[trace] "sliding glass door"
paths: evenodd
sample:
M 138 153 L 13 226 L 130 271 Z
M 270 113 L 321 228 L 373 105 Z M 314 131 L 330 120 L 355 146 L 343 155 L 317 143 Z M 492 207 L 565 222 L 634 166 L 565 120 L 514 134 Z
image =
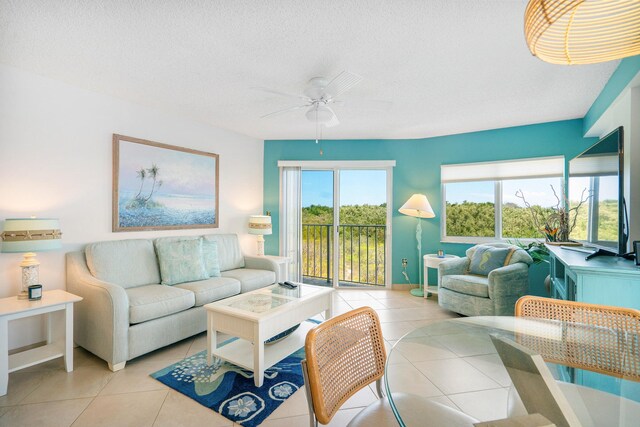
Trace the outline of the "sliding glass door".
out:
M 352 168 L 336 166 L 330 167 L 330 161 L 326 164 L 301 167 L 301 273 L 303 282 L 317 285 L 339 287 L 383 287 L 389 282 L 390 214 L 389 208 L 391 173 L 390 168 Z
M 385 285 L 387 204 L 386 170 L 343 169 L 338 171 L 339 181 L 339 210 L 337 230 L 337 247 L 335 251 L 337 264 L 338 282 L 340 286 L 352 287 L 354 286 L 377 287 Z
M 302 227 L 302 273 L 304 283 L 326 286 L 333 286 L 334 279 L 333 274 L 334 263 L 333 258 L 334 248 L 334 170 L 302 170 L 302 205 L 301 209 Z

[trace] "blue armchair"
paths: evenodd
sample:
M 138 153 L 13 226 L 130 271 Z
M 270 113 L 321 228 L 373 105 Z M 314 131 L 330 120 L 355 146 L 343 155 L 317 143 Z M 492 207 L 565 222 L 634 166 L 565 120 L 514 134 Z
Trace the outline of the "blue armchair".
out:
M 488 243 L 470 248 L 466 251 L 466 257 L 448 260 L 439 264 L 438 295 L 439 305 L 454 312 L 468 316 L 495 315 L 514 315 L 515 302 L 522 296 L 528 293 L 528 269 L 533 260 L 526 251 L 516 246 L 504 243 Z M 478 247 L 488 247 L 495 248 L 504 248 L 511 249 L 508 256 L 504 261 L 504 265 L 489 271 L 487 275 L 469 273 L 475 253 Z M 486 259 L 473 261 L 481 266 Z

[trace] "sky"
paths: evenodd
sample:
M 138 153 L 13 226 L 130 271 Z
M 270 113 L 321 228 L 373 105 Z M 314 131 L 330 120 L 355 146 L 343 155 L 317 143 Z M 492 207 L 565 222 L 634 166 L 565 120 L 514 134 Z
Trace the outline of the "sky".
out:
M 386 170 L 342 170 L 340 174 L 341 192 L 341 205 L 360 205 L 364 204 L 379 205 L 386 202 Z M 317 171 L 302 171 L 302 207 L 313 205 L 333 206 L 333 171 Z
M 551 184 L 559 195 L 561 188 L 561 178 L 543 178 L 532 180 L 503 180 L 503 203 L 513 203 L 520 206 L 524 206 L 523 200 L 516 196 L 516 192 L 522 191 L 527 202 L 532 205 L 539 205 L 545 207 L 554 206 L 558 203 L 551 189 Z M 446 191 L 446 197 L 448 202 L 453 203 L 460 203 L 465 201 L 474 202 L 494 202 L 494 181 L 485 181 L 483 182 L 468 182 L 447 184 Z
M 343 205 L 367 204 L 379 205 L 385 202 L 386 174 L 381 170 L 346 170 L 341 172 L 341 201 Z M 528 180 L 503 180 L 503 203 L 514 203 L 520 206 L 524 206 L 523 201 L 514 194 L 521 189 L 528 203 L 545 207 L 556 206 L 557 202 L 551 190 L 551 184 L 559 195 L 561 188 L 561 178 L 541 178 Z M 302 206 L 307 207 L 313 204 L 318 205 L 333 206 L 333 176 L 332 171 L 302 171 Z M 475 202 L 494 202 L 494 181 L 485 182 L 469 182 L 448 184 L 446 193 L 447 200 L 452 203 L 460 203 L 464 201 Z M 617 176 L 601 177 L 600 200 L 612 199 L 617 200 Z M 579 200 L 582 189 L 589 186 L 589 178 L 571 178 L 569 186 L 571 200 Z
M 561 178 L 542 178 L 527 180 L 503 180 L 503 203 L 514 203 L 520 206 L 524 206 L 523 201 L 515 195 L 520 189 L 524 194 L 526 201 L 531 205 L 538 205 L 544 207 L 556 206 L 557 202 L 551 189 L 552 184 L 559 196 L 561 191 Z M 494 181 L 485 182 L 471 182 L 447 184 L 446 193 L 447 201 L 454 203 L 460 203 L 464 201 L 475 202 L 494 202 Z M 617 200 L 617 176 L 601 177 L 600 200 L 612 199 Z M 579 200 L 583 188 L 589 188 L 589 178 L 570 178 L 569 189 L 570 200 Z
M 141 168 L 149 169 L 155 163 L 159 169 L 157 180 L 162 180 L 161 188 L 156 188 L 158 194 L 188 195 L 213 198 L 215 191 L 215 158 L 186 152 L 167 149 L 125 141 L 120 141 L 119 166 L 119 186 L 121 190 L 137 192 L 140 188 L 141 182 L 136 173 Z M 143 194 L 151 190 L 152 180 L 148 176 L 144 183 Z

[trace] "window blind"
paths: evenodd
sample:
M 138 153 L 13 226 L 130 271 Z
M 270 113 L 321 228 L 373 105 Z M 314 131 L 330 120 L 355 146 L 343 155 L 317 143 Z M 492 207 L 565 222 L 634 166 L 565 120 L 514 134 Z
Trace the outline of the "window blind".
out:
M 445 183 L 479 181 L 491 181 L 511 179 L 532 178 L 563 177 L 564 168 L 564 156 L 556 156 L 552 157 L 537 158 L 503 161 L 459 164 L 441 165 L 441 182 Z
M 587 176 L 617 175 L 619 167 L 619 158 L 617 153 L 614 155 L 597 155 L 585 157 L 581 157 L 571 160 L 569 165 L 570 177 Z

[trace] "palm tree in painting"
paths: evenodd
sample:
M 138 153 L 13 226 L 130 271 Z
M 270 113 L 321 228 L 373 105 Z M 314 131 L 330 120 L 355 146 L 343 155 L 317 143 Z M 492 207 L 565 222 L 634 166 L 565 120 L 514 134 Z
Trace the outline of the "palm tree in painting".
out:
M 151 198 L 155 190 L 157 179 L 159 173 L 159 169 L 156 164 L 152 164 L 151 168 L 147 169 L 147 172 L 149 176 L 153 181 L 152 189 L 151 190 L 148 197 L 144 200 L 148 202 Z
M 135 195 L 135 199 L 139 198 L 143 188 L 144 182 L 146 178 L 146 171 L 144 168 L 140 168 L 136 173 L 137 173 L 137 177 L 141 180 L 141 184 L 138 192 L 136 196 Z

